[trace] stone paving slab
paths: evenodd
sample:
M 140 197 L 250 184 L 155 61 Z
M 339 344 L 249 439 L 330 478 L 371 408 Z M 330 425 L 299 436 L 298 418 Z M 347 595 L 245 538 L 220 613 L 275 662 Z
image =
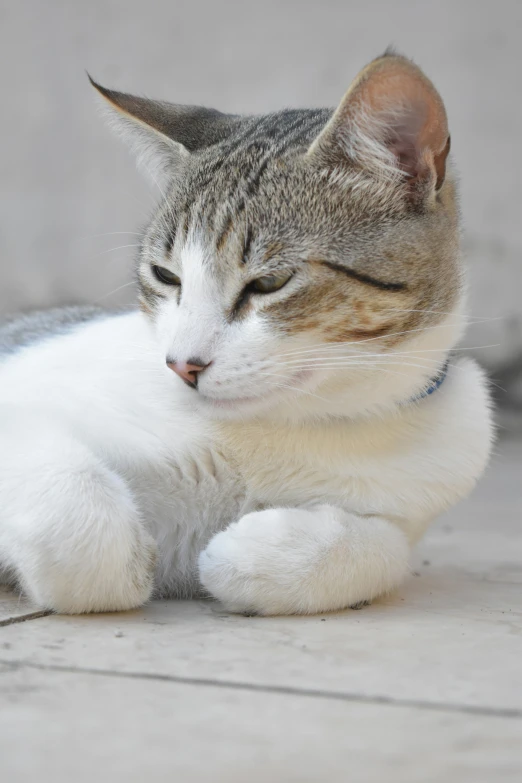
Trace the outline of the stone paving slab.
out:
M 442 586 L 438 582 L 447 578 L 444 571 L 436 571 L 429 577 L 419 578 L 395 598 L 361 611 L 303 618 L 249 618 L 226 615 L 210 602 L 157 602 L 141 612 L 97 617 L 52 617 L 5 628 L 0 645 L 0 660 L 55 666 L 254 685 L 333 692 L 388 699 L 401 702 L 485 708 L 493 712 L 522 711 L 521 618 L 512 608 L 520 598 L 519 586 L 497 584 L 492 594 L 491 584 L 447 579 Z
M 136 612 L 77 617 L 42 616 L 25 622 L 34 607 L 4 590 L 0 595 L 0 617 L 9 622 L 0 627 L 0 744 L 2 779 L 21 781 L 144 781 L 147 775 L 159 780 L 274 781 L 342 780 L 414 783 L 513 780 L 522 778 L 522 534 L 520 492 L 522 449 L 518 442 L 503 441 L 485 479 L 470 499 L 440 519 L 416 551 L 410 579 L 396 594 L 365 609 L 312 617 L 264 618 L 229 615 L 214 601 L 158 601 Z
M 142 783 L 146 780 L 227 783 L 270 781 L 290 783 L 399 781 L 403 783 L 439 783 L 445 781 L 480 783 L 518 780 L 522 724 L 507 718 L 442 712 L 392 705 L 376 705 L 294 695 L 244 691 L 208 686 L 86 674 L 23 669 L 0 673 L 0 740 L 3 780 L 24 783 L 41 780 L 57 783 L 90 783 L 94 780 L 131 783 Z

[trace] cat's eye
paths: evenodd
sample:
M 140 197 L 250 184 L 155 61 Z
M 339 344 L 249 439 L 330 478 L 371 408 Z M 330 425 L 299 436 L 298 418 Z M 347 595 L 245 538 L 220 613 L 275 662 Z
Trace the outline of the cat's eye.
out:
M 181 286 L 181 281 L 179 277 L 166 268 L 161 266 L 153 265 L 152 270 L 156 278 L 161 282 L 167 285 L 174 286 Z
M 276 273 L 258 278 L 251 283 L 250 287 L 252 291 L 260 293 L 269 293 L 274 292 L 280 289 L 292 278 L 292 272 L 282 272 L 280 273 Z

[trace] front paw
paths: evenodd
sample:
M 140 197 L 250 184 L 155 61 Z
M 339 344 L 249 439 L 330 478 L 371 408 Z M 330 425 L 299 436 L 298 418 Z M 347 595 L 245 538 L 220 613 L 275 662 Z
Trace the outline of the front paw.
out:
M 375 517 L 360 517 L 326 504 L 312 509 L 276 508 L 248 514 L 212 539 L 198 560 L 202 585 L 230 611 L 262 615 L 310 613 L 339 610 L 368 601 L 393 590 L 406 575 L 409 546 L 404 533 L 389 521 Z
M 214 537 L 199 557 L 200 582 L 211 595 L 220 600 L 229 611 L 251 614 L 288 614 L 312 612 L 337 608 L 319 587 L 322 559 L 334 543 L 335 538 L 343 532 L 340 525 L 330 522 L 326 530 L 319 510 L 310 511 L 304 509 L 276 508 L 248 514 Z
M 84 548 L 73 554 L 41 544 L 28 553 L 20 575 L 23 588 L 37 605 L 61 614 L 76 614 L 113 611 L 123 611 L 139 607 L 148 601 L 152 593 L 156 558 L 156 544 L 148 533 L 137 526 L 119 540 L 83 542 Z

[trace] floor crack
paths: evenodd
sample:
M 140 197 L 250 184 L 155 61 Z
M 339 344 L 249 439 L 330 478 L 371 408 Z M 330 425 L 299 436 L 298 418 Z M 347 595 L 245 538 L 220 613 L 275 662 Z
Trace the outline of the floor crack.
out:
M 0 659 L 0 665 L 4 665 L 14 670 L 25 667 L 45 671 L 90 675 L 165 682 L 196 686 L 212 687 L 226 689 L 310 698 L 318 698 L 356 703 L 377 704 L 384 706 L 414 708 L 428 711 L 447 712 L 503 718 L 522 718 L 522 709 L 432 702 L 412 699 L 402 699 L 386 696 L 368 695 L 352 692 L 338 692 L 319 689 L 300 688 L 292 686 L 268 685 L 207 678 L 184 677 L 178 675 L 144 672 L 120 671 L 69 666 L 56 664 L 44 664 L 28 661 L 16 661 Z
M 10 625 L 44 617 L 45 617 L 55 613 L 51 610 L 40 610 L 18 616 L 14 617 L 10 617 L 2 620 L 0 620 L 0 627 L 4 627 Z

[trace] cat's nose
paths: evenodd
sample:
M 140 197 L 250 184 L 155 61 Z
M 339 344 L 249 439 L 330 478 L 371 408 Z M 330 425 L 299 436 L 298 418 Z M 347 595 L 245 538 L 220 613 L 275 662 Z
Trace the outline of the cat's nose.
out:
M 210 364 L 206 364 L 199 358 L 192 358 L 187 361 L 176 361 L 168 358 L 166 362 L 168 367 L 174 371 L 185 383 L 193 388 L 197 388 L 199 374 Z

